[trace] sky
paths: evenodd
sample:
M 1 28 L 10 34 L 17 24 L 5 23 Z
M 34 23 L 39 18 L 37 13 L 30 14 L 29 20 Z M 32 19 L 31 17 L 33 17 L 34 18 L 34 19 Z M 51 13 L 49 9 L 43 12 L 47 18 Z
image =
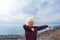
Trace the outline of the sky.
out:
M 35 21 L 35 25 L 45 25 L 46 24 L 51 26 L 56 25 L 60 25 L 60 0 L 0 0 L 0 34 L 9 34 L 9 33 L 13 34 L 17 34 L 21 33 L 22 32 L 21 29 L 22 31 L 23 25 L 24 25 L 27 18 L 30 17 L 34 17 Z M 21 31 L 21 32 L 20 32 L 20 31 Z

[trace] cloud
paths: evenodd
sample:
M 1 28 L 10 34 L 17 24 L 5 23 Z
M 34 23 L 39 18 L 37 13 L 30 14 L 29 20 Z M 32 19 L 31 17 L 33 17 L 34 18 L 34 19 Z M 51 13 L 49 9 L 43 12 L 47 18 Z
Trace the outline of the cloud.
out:
M 30 0 L 17 0 L 16 4 L 15 2 L 16 6 L 15 4 L 11 9 L 11 11 L 8 11 L 11 13 L 9 17 L 6 18 L 8 19 L 9 18 L 11 20 L 20 21 L 18 20 L 23 20 L 24 22 L 24 18 L 27 18 L 29 16 L 33 16 L 39 19 L 36 20 L 38 21 L 38 20 L 42 23 L 47 23 L 52 22 L 58 20 L 60 16 L 56 16 L 59 15 L 60 15 L 59 12 L 58 12 L 60 9 L 59 8 L 59 4 L 57 2 L 60 0 L 55 1 L 57 0 L 32 0 L 34 1 Z M 17 4 L 18 4 L 18 5 L 17 6 Z M 22 4 L 22 5 L 21 6 L 21 4 Z M 57 4 L 58 4 L 58 5 L 57 6 Z M 57 13 L 58 13 L 58 14 L 57 15 Z M 54 17 L 54 15 L 55 15 L 55 16 Z M 58 10 L 58 11 L 57 11 L 57 10 Z
M 23 13 L 30 14 L 34 16 L 35 18 L 36 20 L 37 18 L 37 22 L 35 23 L 40 22 L 40 24 L 49 23 L 53 24 L 53 22 L 56 22 L 59 18 L 60 20 L 60 15 L 59 17 L 60 13 L 60 9 L 59 6 L 60 8 L 59 4 L 60 4 L 59 0 L 33 0 L 30 5 L 27 6 L 23 8 Z
M 10 7 L 12 7 L 14 4 L 15 3 L 11 0 L 0 0 L 0 14 L 5 14 L 9 11 Z
M 2 6 L 0 8 L 3 8 L 4 11 L 6 12 L 4 12 L 2 11 L 0 12 L 0 21 L 6 21 L 6 22 L 21 22 L 22 23 L 26 18 L 30 16 L 33 16 L 33 17 L 37 18 L 37 22 L 40 21 L 41 23 L 49 23 L 49 22 L 52 22 L 58 20 L 60 16 L 57 15 L 60 15 L 59 13 L 60 13 L 60 11 L 59 11 L 60 9 L 59 9 L 59 4 L 60 4 L 59 2 L 59 0 L 14 0 L 12 1 L 12 0 L 10 0 L 9 1 L 7 0 L 5 1 L 6 4 L 1 3 L 3 4 L 3 6 L 5 6 L 5 7 L 2 7 Z M 6 9 L 5 11 L 4 8 Z M 9 3 L 9 5 L 7 3 Z M 12 2 L 12 3 L 11 2 Z M 58 5 L 57 4 L 58 4 Z M 6 5 L 6 6 L 5 5 Z M 8 5 L 8 6 L 7 5 Z M 57 13 L 58 13 L 58 14 Z M 55 16 L 54 15 L 55 15 Z
M 57 21 L 58 19 L 60 19 L 60 16 L 59 15 L 60 15 L 60 12 L 59 13 L 60 9 L 59 9 L 59 5 L 57 5 L 58 3 L 56 2 L 56 0 L 52 0 L 52 1 L 46 1 L 42 3 L 41 8 L 37 11 L 36 16 L 38 20 L 37 21 L 39 20 L 40 21 L 40 23 L 51 23 L 51 22 L 54 22 Z M 58 1 L 58 0 L 57 1 Z M 44 6 L 45 5 L 45 6 Z M 57 10 L 58 10 L 58 11 Z
M 27 0 L 0 0 L 0 21 L 12 22 L 18 20 L 24 20 L 24 18 L 28 15 L 29 17 L 29 14 L 25 14 L 21 12 L 23 7 L 28 5 L 29 3 L 29 1 Z M 29 0 L 31 1 L 33 0 Z

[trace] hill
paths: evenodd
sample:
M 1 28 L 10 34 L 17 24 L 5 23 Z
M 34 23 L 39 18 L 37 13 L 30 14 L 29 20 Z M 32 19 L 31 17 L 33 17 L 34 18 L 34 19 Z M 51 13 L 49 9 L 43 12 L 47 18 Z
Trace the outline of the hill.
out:
M 42 33 L 39 33 L 37 37 L 37 40 L 60 40 L 60 28 L 56 28 L 56 29 L 49 30 Z

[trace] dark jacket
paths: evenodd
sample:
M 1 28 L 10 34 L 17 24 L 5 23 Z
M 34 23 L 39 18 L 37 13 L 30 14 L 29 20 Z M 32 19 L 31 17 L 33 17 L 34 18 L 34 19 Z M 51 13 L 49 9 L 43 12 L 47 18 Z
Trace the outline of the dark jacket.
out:
M 33 26 L 31 27 L 27 25 L 24 25 L 23 27 L 25 30 L 25 34 L 26 40 L 36 40 L 37 38 L 37 31 L 40 30 L 45 29 L 43 28 L 49 27 L 47 25 L 41 26 Z M 31 30 L 31 28 L 34 28 L 34 31 Z

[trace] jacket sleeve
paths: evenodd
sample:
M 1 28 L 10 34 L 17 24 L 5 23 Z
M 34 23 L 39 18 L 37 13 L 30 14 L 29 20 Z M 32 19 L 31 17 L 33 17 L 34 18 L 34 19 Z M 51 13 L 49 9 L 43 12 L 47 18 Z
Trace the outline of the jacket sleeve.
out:
M 45 25 L 41 26 L 36 26 L 37 31 L 44 29 L 48 27 L 48 25 Z
M 26 30 L 31 30 L 31 27 L 26 25 L 23 25 L 23 28 Z

